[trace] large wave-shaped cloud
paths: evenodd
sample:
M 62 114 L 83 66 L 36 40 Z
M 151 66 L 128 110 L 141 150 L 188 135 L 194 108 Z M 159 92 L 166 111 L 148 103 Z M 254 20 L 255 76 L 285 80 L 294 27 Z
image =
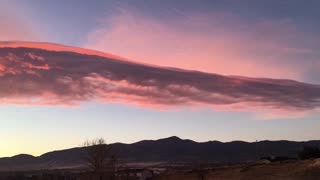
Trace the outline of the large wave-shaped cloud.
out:
M 316 85 L 303 83 L 291 80 L 284 80 L 261 78 L 251 78 L 236 76 L 227 76 L 170 68 L 157 67 L 119 60 L 113 56 L 99 56 L 95 54 L 91 55 L 89 50 L 83 53 L 75 48 L 71 51 L 65 51 L 62 45 L 59 49 L 41 48 L 45 44 L 29 47 L 15 44 L 14 46 L 2 43 L 0 47 L 0 104 L 7 104 L 63 105 L 76 105 L 85 101 L 97 101 L 108 102 L 131 103 L 150 108 L 165 108 L 190 106 L 195 107 L 199 106 L 220 107 L 260 107 L 268 109 L 277 109 L 303 111 L 315 109 L 320 106 L 320 86 Z

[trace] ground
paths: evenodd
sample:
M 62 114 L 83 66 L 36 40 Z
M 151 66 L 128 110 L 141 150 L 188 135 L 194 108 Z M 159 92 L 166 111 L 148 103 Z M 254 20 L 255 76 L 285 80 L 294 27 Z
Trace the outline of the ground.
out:
M 153 178 L 153 180 L 181 180 L 179 179 L 188 180 L 287 180 L 315 180 L 320 179 L 320 159 L 313 159 L 315 160 L 298 161 L 294 161 L 278 162 L 272 163 L 262 162 L 257 164 L 253 164 L 234 166 L 214 168 L 206 170 L 179 171 L 163 174 L 157 177 Z

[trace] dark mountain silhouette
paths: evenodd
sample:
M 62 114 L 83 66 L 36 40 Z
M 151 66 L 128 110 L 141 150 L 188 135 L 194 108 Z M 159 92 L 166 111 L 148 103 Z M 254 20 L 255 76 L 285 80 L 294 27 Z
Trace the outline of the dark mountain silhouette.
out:
M 111 147 L 112 151 L 116 152 L 121 161 L 133 163 L 144 162 L 163 162 L 167 163 L 182 162 L 201 162 L 224 163 L 236 163 L 256 160 L 263 156 L 279 156 L 296 157 L 298 152 L 305 146 L 316 146 L 320 147 L 320 141 L 308 141 L 304 142 L 286 141 L 268 141 L 252 142 L 234 141 L 225 143 L 217 141 L 199 142 L 195 142 L 191 140 L 184 140 L 174 136 L 172 137 L 156 140 L 145 140 L 130 144 L 116 143 L 107 145 Z M 14 170 L 39 169 L 60 168 L 75 167 L 83 164 L 84 154 L 87 150 L 83 147 L 69 149 L 49 152 L 37 157 L 29 155 L 23 154 L 11 157 L 0 158 L 0 170 Z

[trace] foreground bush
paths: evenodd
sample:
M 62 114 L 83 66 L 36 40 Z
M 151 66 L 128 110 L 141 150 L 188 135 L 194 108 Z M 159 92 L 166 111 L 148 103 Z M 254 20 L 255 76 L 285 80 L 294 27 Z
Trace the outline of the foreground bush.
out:
M 299 152 L 298 157 L 303 160 L 305 159 L 320 158 L 320 149 L 318 147 L 314 146 L 306 146 L 308 147 L 304 147 L 302 151 Z

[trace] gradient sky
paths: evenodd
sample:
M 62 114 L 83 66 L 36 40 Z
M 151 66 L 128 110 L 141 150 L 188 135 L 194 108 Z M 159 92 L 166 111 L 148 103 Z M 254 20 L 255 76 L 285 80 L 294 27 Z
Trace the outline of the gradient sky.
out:
M 60 0 L 25 1 L 21 0 L 1 0 L 0 5 L 0 41 L 32 41 L 49 42 L 93 49 L 121 56 L 134 61 L 161 66 L 181 68 L 225 75 L 235 75 L 253 77 L 262 77 L 282 79 L 290 79 L 313 84 L 320 84 L 320 13 L 318 9 L 320 2 L 316 0 L 303 1 L 297 0 L 253 0 L 233 1 L 223 0 L 219 1 L 209 0 L 192 1 L 186 0 L 139 0 L 131 1 L 105 0 L 101 1 L 73 0 L 66 1 Z M 0 157 L 24 153 L 39 155 L 48 151 L 78 146 L 87 139 L 98 137 L 104 137 L 108 143 L 119 142 L 129 143 L 145 139 L 156 139 L 174 135 L 199 141 L 217 140 L 224 141 L 241 140 L 250 141 L 270 139 L 307 140 L 320 138 L 319 109 L 296 115 L 295 112 L 282 114 L 264 114 L 258 109 L 233 109 L 191 108 L 183 107 L 172 110 L 160 110 L 122 103 L 82 102 L 80 107 L 62 107 L 15 105 L 0 104 L 0 139 Z

